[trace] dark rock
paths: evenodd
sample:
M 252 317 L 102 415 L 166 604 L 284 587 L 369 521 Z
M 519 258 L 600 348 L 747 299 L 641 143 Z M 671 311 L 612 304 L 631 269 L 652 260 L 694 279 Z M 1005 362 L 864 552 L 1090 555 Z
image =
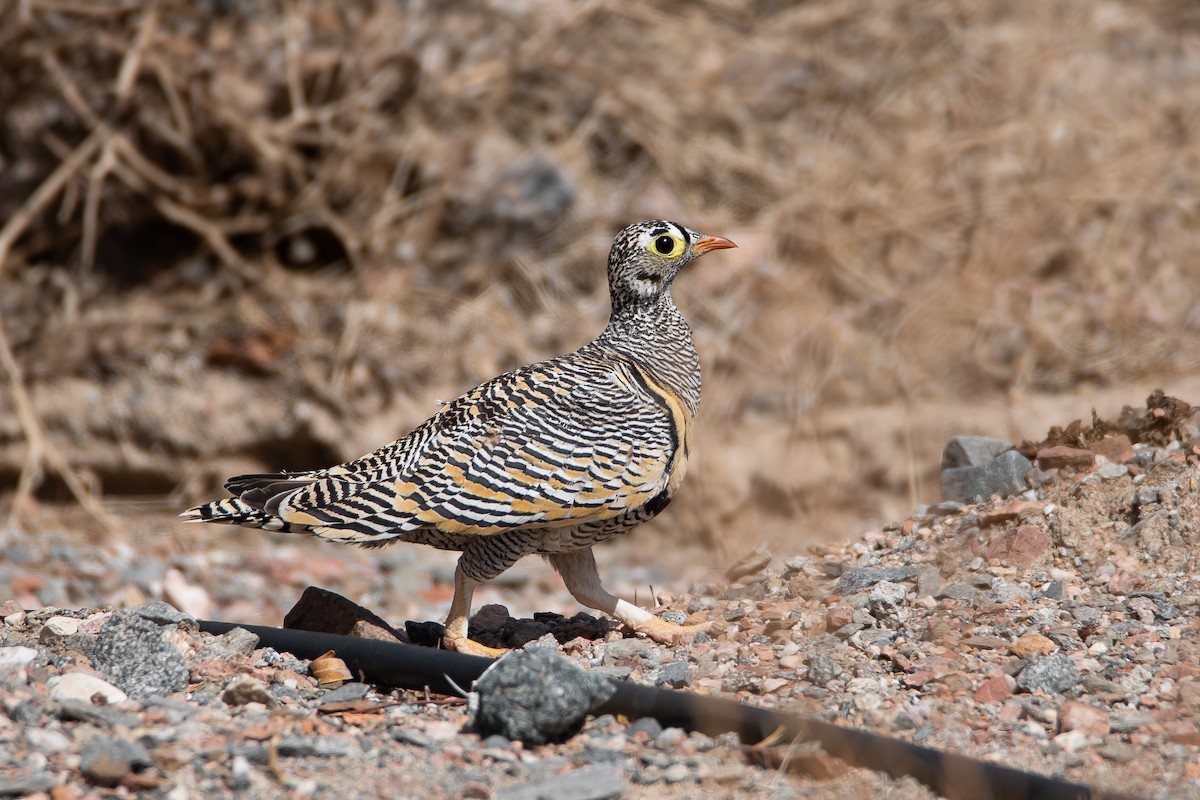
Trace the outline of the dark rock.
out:
M 616 690 L 608 680 L 588 672 L 554 653 L 538 648 L 508 653 L 488 668 L 475 684 L 478 704 L 474 720 L 474 728 L 483 736 L 495 733 L 532 745 L 563 740 L 578 731 L 590 711 L 610 698 Z
M 1006 441 L 980 436 L 961 436 L 953 436 L 947 443 L 944 449 L 941 464 L 941 470 L 967 467 L 980 466 L 1013 449 L 1013 445 Z
M 185 689 L 187 685 L 188 671 L 183 657 L 177 649 L 164 639 L 162 627 L 131 611 L 121 611 L 114 614 L 105 624 L 98 635 L 91 657 L 94 667 L 105 674 L 120 688 L 133 699 L 144 700 L 150 697 L 167 695 Z
M 1028 692 L 1040 691 L 1051 695 L 1065 692 L 1080 684 L 1082 676 L 1078 668 L 1070 658 L 1060 653 L 1032 659 L 1016 677 L 1017 690 Z
M 888 568 L 870 567 L 861 567 L 845 571 L 835 584 L 832 590 L 833 594 L 846 595 L 883 581 L 897 582 L 912 579 L 918 575 L 918 569 L 914 567 L 892 567 Z
M 1040 597 L 1052 600 L 1062 600 L 1065 595 L 1065 584 L 1061 581 L 1052 581 L 1044 587 L 1039 594 Z
M 150 755 L 140 743 L 120 738 L 99 738 L 83 746 L 80 755 L 80 771 L 93 784 L 106 787 L 116 786 L 124 778 L 130 774 L 148 768 L 152 763 Z
M 440 647 L 445 627 L 439 623 L 430 621 L 426 622 L 405 621 L 405 633 L 408 639 L 415 645 L 431 647 Z
M 322 705 L 339 702 L 349 702 L 359 700 L 365 697 L 370 690 L 370 687 L 363 683 L 351 682 L 343 685 L 327 693 L 321 697 L 317 704 Z
M 408 638 L 373 612 L 332 591 L 308 585 L 297 602 L 284 617 L 284 628 L 345 635 L 357 635 L 363 638 L 374 638 L 383 640 L 396 639 L 407 642 Z
M 806 659 L 808 670 L 807 681 L 813 685 L 824 688 L 831 682 L 840 677 L 843 671 L 841 667 L 826 654 L 818 652 L 810 654 Z
M 690 670 L 686 661 L 672 661 L 657 667 L 654 678 L 655 684 L 659 686 L 666 686 L 677 689 L 687 687 L 690 683 Z
M 562 774 L 554 775 L 524 784 L 498 789 L 493 796 L 493 800 L 545 800 L 549 798 L 556 800 L 608 800 L 619 797 L 625 792 L 624 769 L 616 764 L 593 764 Z
M 980 465 L 956 467 L 941 470 L 941 481 L 943 494 L 946 499 L 965 503 L 985 500 L 994 494 L 1005 497 L 1025 491 L 1028 487 L 1026 476 L 1033 468 L 1033 464 L 1016 450 L 1010 450 L 997 457 Z
M 541 638 L 552 630 L 551 625 L 540 620 L 534 619 L 510 618 L 505 621 L 503 628 L 503 638 L 505 645 L 509 648 L 520 648 Z

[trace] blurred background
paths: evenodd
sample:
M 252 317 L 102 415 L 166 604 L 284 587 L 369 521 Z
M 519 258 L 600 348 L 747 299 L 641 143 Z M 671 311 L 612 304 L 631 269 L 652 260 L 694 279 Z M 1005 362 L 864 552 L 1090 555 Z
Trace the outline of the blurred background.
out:
M 1048 426 L 1140 404 L 1154 387 L 1194 400 L 1200 375 L 1200 5 L 1190 0 L 960 0 L 646 3 L 156 0 L 0 0 L 0 594 L 43 604 L 132 602 L 147 594 L 187 599 L 248 621 L 289 605 L 304 582 L 354 586 L 355 597 L 421 613 L 411 587 L 441 604 L 453 556 L 402 546 L 372 553 L 255 532 L 177 524 L 177 511 L 220 493 L 221 479 L 236 472 L 315 468 L 354 457 L 402 435 L 460 392 L 508 368 L 574 349 L 598 333 L 608 315 L 604 260 L 614 233 L 639 218 L 662 217 L 735 240 L 741 249 L 699 261 L 676 282 L 675 299 L 693 325 L 704 366 L 705 391 L 690 475 L 670 512 L 600 555 L 625 566 L 614 588 L 678 587 L 767 541 L 778 555 L 852 536 L 940 498 L 936 475 L 943 442 L 956 432 L 1039 440 Z

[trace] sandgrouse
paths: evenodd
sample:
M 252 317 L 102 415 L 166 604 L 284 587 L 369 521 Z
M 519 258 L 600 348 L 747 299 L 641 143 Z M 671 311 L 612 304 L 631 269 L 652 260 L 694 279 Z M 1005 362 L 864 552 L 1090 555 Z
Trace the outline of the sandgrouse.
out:
M 235 496 L 184 511 L 184 519 L 315 535 L 329 540 L 372 546 L 399 540 L 461 552 L 443 642 L 448 649 L 492 657 L 500 652 L 467 638 L 472 592 L 528 554 L 545 555 L 579 603 L 608 614 L 659 642 L 678 643 L 690 640 L 696 629 L 667 622 L 603 589 L 591 546 L 627 531 L 663 511 L 683 481 L 701 388 L 700 364 L 689 327 L 670 296 L 671 283 L 681 268 L 707 251 L 736 247 L 729 239 L 697 233 L 673 222 L 657 220 L 634 224 L 617 235 L 608 258 L 611 319 L 598 337 L 574 352 L 505 373 L 465 393 L 401 439 L 356 460 L 319 471 L 239 475 L 224 485 Z

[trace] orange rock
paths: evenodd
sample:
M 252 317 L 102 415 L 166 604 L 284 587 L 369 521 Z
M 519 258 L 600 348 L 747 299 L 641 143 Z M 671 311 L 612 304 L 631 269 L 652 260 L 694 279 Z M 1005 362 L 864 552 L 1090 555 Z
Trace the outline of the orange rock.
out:
M 1039 467 L 1044 470 L 1068 467 L 1076 469 L 1087 469 L 1094 463 L 1095 455 L 1092 451 L 1073 448 L 1061 445 L 1040 449 L 1036 456 Z
M 991 670 L 984 681 L 975 692 L 974 700 L 979 703 L 992 703 L 996 704 L 1003 703 L 1010 695 L 1010 691 L 1006 677 L 1002 670 Z
M 827 630 L 836 630 L 852 622 L 853 620 L 853 609 L 848 606 L 833 606 L 827 610 L 825 621 Z
M 1056 650 L 1057 646 L 1052 640 L 1038 633 L 1027 633 L 1018 638 L 1010 647 L 1010 651 L 1019 658 L 1027 658 L 1033 655 L 1046 655 Z
M 1134 451 L 1128 436 L 1122 435 L 1109 436 L 1091 445 L 1090 450 L 1098 455 L 1102 456 L 1111 463 L 1124 463 L 1134 458 Z
M 1069 701 L 1062 704 L 1058 709 L 1058 731 L 1063 732 L 1074 730 L 1079 730 L 1088 735 L 1104 735 L 1110 732 L 1109 714 L 1103 709 L 1078 701 Z
M 990 561 L 1005 561 L 1009 566 L 1029 567 L 1046 551 L 1050 543 L 1049 535 L 1041 529 L 1031 525 L 1022 525 L 1015 529 L 1003 532 L 993 538 L 984 549 L 984 556 Z

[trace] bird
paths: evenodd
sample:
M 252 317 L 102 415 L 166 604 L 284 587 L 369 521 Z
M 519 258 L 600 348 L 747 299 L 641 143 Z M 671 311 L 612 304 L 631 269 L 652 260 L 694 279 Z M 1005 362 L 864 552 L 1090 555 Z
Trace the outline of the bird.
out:
M 611 309 L 608 323 L 597 337 L 573 352 L 509 371 L 464 393 L 400 439 L 350 462 L 314 471 L 239 475 L 224 483 L 231 496 L 192 508 L 179 515 L 185 520 L 309 534 L 337 542 L 374 546 L 402 540 L 460 553 L 454 576 L 454 591 L 441 642 L 446 649 L 492 658 L 504 652 L 467 637 L 473 592 L 527 555 L 541 554 L 561 576 L 568 591 L 581 605 L 603 612 L 658 643 L 688 644 L 703 627 L 672 623 L 608 592 L 601 583 L 592 546 L 628 531 L 665 510 L 686 474 L 701 390 L 700 362 L 689 325 L 671 297 L 672 283 L 682 268 L 706 252 L 737 247 L 728 238 L 703 234 L 663 219 L 629 225 L 615 237 L 606 263 Z

